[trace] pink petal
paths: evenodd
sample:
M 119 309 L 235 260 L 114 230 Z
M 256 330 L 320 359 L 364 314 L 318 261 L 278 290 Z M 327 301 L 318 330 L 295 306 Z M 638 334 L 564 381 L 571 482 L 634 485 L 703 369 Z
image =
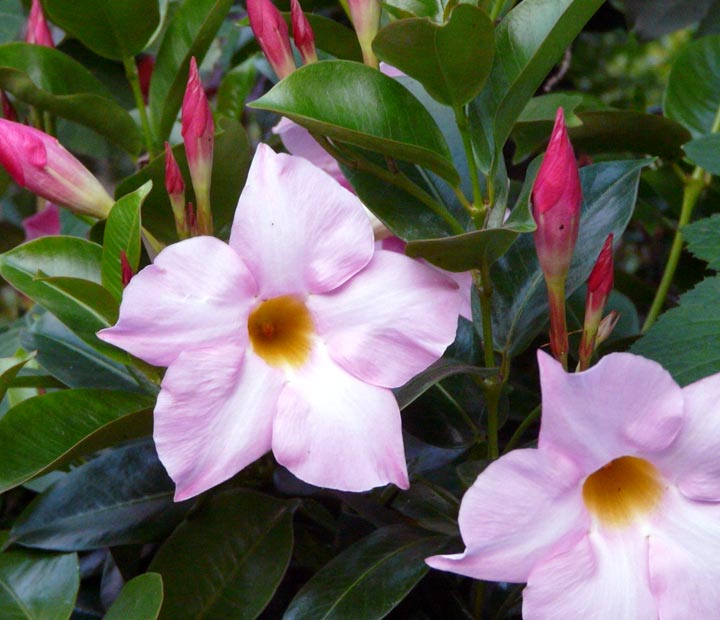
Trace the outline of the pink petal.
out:
M 363 491 L 390 483 L 405 489 L 409 486 L 404 453 L 399 410 L 393 394 L 389 390 L 369 385 L 357 379 L 335 364 L 320 343 L 315 349 L 310 360 L 283 389 L 279 401 L 272 442 L 277 461 L 289 469 L 295 476 L 314 485 L 349 491 Z
M 572 462 L 558 455 L 537 450 L 529 449 L 513 451 L 490 465 L 479 477 L 463 498 L 459 516 L 459 524 L 466 550 L 461 554 L 431 557 L 426 562 L 434 568 L 450 571 L 478 579 L 498 581 L 525 582 L 532 569 L 539 561 L 574 545 L 587 531 L 589 520 L 582 502 L 578 471 Z
M 59 207 L 52 202 L 48 202 L 46 206 L 43 210 L 23 219 L 22 224 L 25 231 L 26 239 L 28 241 L 45 236 L 61 234 L 61 227 Z
M 639 530 L 632 528 L 602 534 L 590 532 L 571 549 L 550 557 L 532 571 L 523 594 L 523 619 L 528 620 L 658 620 L 658 612 L 648 584 L 648 542 Z
M 325 295 L 310 296 L 307 303 L 315 322 L 317 331 L 326 344 L 333 360 L 361 380 L 384 387 L 398 387 L 439 358 L 455 337 L 460 300 L 456 284 L 437 271 L 407 257 L 393 252 L 377 251 L 368 266 L 342 287 Z
M 538 352 L 541 380 L 543 414 L 539 442 L 540 448 L 551 446 L 577 462 L 589 474 L 617 457 L 663 450 L 674 440 L 684 421 L 682 391 L 669 374 L 657 363 L 636 355 L 621 353 L 607 355 L 594 367 L 584 372 L 570 374 L 565 372 L 559 363 L 543 352 Z
M 683 393 L 685 405 L 685 422 L 675 441 L 659 459 L 658 463 L 668 478 L 675 480 L 681 491 L 687 498 L 709 501 L 720 501 L 720 375 L 716 374 L 696 382 L 684 388 Z
M 666 498 L 661 522 L 655 525 L 656 532 L 649 535 L 649 570 L 651 587 L 659 608 L 659 618 L 666 620 L 712 619 L 717 617 L 720 604 L 720 505 L 694 502 L 671 490 Z
M 185 349 L 204 347 L 230 340 L 239 343 L 247 342 L 247 319 L 251 305 L 255 303 L 255 282 L 240 258 L 228 245 L 212 237 L 197 237 L 169 246 L 157 256 L 154 264 L 147 267 L 135 276 L 124 291 L 119 320 L 115 326 L 98 332 L 98 337 L 127 351 L 152 364 L 168 366 Z
M 304 159 L 275 153 L 267 145 L 260 144 L 249 172 L 247 183 L 240 197 L 229 243 L 245 261 L 258 282 L 260 296 L 264 299 L 291 294 L 323 293 L 339 286 L 368 264 L 373 252 L 372 229 L 358 199 Z
M 183 353 L 171 364 L 163 380 L 154 415 L 154 436 L 159 458 L 176 484 L 175 500 L 179 501 L 196 495 L 228 479 L 270 450 L 273 422 L 277 400 L 284 380 L 282 373 L 270 367 L 252 353 L 234 344 L 219 344 L 212 347 Z

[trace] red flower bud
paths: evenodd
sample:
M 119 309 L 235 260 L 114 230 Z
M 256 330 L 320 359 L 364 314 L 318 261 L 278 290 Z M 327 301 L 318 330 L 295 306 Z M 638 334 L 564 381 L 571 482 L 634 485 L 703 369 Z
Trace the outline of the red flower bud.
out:
M 186 239 L 189 235 L 185 210 L 185 186 L 180 168 L 179 167 L 168 142 L 165 142 L 165 185 L 171 204 L 175 221 L 177 233 L 180 239 Z
M 17 112 L 9 99 L 5 91 L 0 91 L 0 97 L 2 104 L 3 117 L 8 120 L 17 122 L 18 120 Z
M 139 84 L 144 101 L 147 105 L 151 79 L 155 64 L 155 59 L 152 55 L 144 54 L 137 58 L 136 63 L 138 72 Z
M 130 264 L 125 251 L 121 249 L 120 253 L 121 271 L 121 275 L 122 287 L 124 288 L 127 286 L 134 275 L 134 272 Z
M 318 60 L 314 40 L 314 34 L 305 14 L 303 12 L 298 0 L 291 0 L 292 33 L 295 44 L 299 51 L 305 64 L 309 64 Z
M 32 0 L 31 8 L 28 20 L 25 42 L 48 47 L 54 47 L 54 43 L 39 0 Z
M 269 0 L 247 0 L 247 11 L 252 30 L 267 59 L 278 77 L 282 79 L 294 71 L 296 67 L 290 43 L 287 25 L 275 5 Z

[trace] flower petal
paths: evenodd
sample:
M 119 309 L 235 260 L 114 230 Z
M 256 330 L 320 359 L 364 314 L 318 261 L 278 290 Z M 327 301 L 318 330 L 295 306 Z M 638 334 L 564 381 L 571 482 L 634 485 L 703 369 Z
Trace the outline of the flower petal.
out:
M 669 479 L 675 480 L 681 491 L 688 498 L 706 501 L 720 501 L 720 375 L 716 374 L 696 382 L 682 389 L 685 405 L 685 422 L 677 438 L 664 455 L 658 459 L 658 464 Z
M 608 533 L 590 532 L 571 549 L 550 557 L 532 571 L 523 594 L 523 619 L 528 620 L 548 620 L 571 619 L 596 620 L 658 620 L 658 612 L 648 584 L 648 540 L 635 528 Z
M 584 372 L 571 374 L 564 371 L 560 364 L 544 353 L 538 352 L 541 379 L 543 416 L 538 446 L 552 446 L 581 465 L 586 473 L 591 473 L 617 457 L 659 451 L 667 447 L 677 435 L 684 420 L 682 391 L 667 371 L 655 362 L 636 355 L 621 353 L 607 355 L 594 367 Z
M 229 243 L 244 260 L 256 278 L 261 298 L 266 299 L 283 295 L 327 292 L 342 284 L 366 265 L 373 255 L 373 232 L 360 201 L 351 193 L 340 186 L 319 169 L 300 157 L 274 153 L 268 146 L 260 144 L 250 169 L 247 182 L 239 200 Z
M 439 358 L 455 337 L 460 300 L 457 284 L 437 271 L 403 255 L 386 251 L 377 251 L 367 267 L 339 289 L 325 295 L 309 296 L 307 304 L 315 322 L 316 329 L 325 342 L 333 360 L 361 380 L 384 387 L 398 387 Z
M 668 494 L 660 522 L 655 525 L 656 532 L 649 536 L 649 570 L 651 587 L 659 608 L 659 617 L 663 620 L 709 619 L 717 617 L 720 606 L 720 565 L 717 560 L 720 555 L 720 504 L 694 502 L 683 497 L 680 493 L 670 490 Z
M 284 380 L 282 373 L 268 366 L 250 351 L 233 344 L 225 344 L 181 354 L 168 369 L 163 381 L 154 414 L 154 436 L 159 458 L 176 484 L 175 500 L 179 501 L 196 495 L 228 479 L 270 450 L 273 422 L 277 400 Z
M 513 451 L 489 465 L 463 497 L 459 517 L 459 524 L 466 550 L 461 554 L 431 557 L 426 561 L 430 566 L 485 580 L 519 582 L 525 582 L 534 566 L 542 559 L 574 545 L 587 531 L 589 520 L 582 503 L 578 481 L 578 472 L 573 463 L 559 455 L 539 450 L 529 449 Z
M 283 389 L 279 401 L 272 442 L 273 450 L 277 460 L 299 478 L 314 485 L 350 491 L 362 491 L 390 483 L 405 489 L 409 486 L 403 446 L 400 414 L 395 398 L 389 390 L 366 384 L 346 372 L 332 361 L 320 343 L 314 349 L 311 359 Z
M 122 348 L 152 364 L 167 366 L 185 350 L 209 346 L 231 339 L 239 343 L 247 342 L 247 320 L 251 304 L 255 303 L 255 282 L 242 261 L 228 245 L 212 237 L 197 237 L 167 247 L 156 257 L 155 262 L 133 277 L 124 292 L 117 324 L 98 333 L 100 339 Z

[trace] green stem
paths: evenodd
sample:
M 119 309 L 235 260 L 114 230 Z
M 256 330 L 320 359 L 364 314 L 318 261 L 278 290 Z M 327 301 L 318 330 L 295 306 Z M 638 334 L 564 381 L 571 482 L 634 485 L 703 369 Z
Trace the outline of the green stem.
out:
M 483 228 L 486 209 L 483 201 L 477 168 L 475 160 L 470 132 L 469 121 L 466 112 L 462 106 L 453 106 L 455 116 L 456 124 L 460 133 L 462 140 L 469 171 L 473 192 L 473 207 L 470 212 L 478 229 Z
M 539 405 L 529 413 L 519 425 L 507 443 L 503 451 L 503 454 L 507 453 L 517 445 L 527 429 L 539 418 L 541 408 Z
M 123 62 L 126 77 L 131 87 L 140 117 L 144 139 L 147 151 L 151 159 L 157 154 L 154 151 L 154 136 L 150 124 L 140 85 L 137 66 L 133 57 L 124 57 Z
M 484 601 L 485 587 L 485 582 L 481 581 L 477 581 L 475 584 L 475 596 L 474 601 L 473 614 L 474 620 L 482 620 L 483 614 Z
M 490 11 L 489 16 L 491 20 L 495 21 L 503 11 L 506 4 L 507 4 L 508 0 L 494 0 Z
M 446 222 L 455 234 L 464 234 L 465 230 L 446 208 L 426 192 L 416 185 L 401 172 L 391 172 L 363 158 L 355 153 L 349 154 L 341 151 L 324 136 L 312 134 L 316 141 L 331 155 L 349 167 L 359 171 L 369 173 L 399 188 L 418 199 Z

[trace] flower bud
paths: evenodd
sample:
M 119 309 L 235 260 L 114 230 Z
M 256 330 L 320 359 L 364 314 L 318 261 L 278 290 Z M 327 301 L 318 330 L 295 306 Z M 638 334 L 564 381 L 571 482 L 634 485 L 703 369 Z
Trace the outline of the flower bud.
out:
M 609 338 L 617 324 L 621 316 L 619 312 L 613 310 L 604 317 L 600 323 L 596 337 L 595 348 L 596 348 Z
M 54 43 L 39 0 L 32 0 L 31 10 L 29 15 L 25 40 L 26 43 L 35 44 L 48 47 L 54 47 Z
M 302 9 L 298 0 L 291 0 L 291 12 L 293 40 L 301 55 L 305 64 L 309 64 L 317 61 L 318 59 L 314 42 L 314 33 Z
M 170 201 L 175 221 L 177 233 L 180 239 L 184 239 L 188 237 L 188 231 L 185 213 L 185 186 L 180 168 L 179 167 L 168 142 L 165 142 L 165 185 Z
M 211 109 L 201 82 L 194 56 L 191 60 L 188 82 L 182 105 L 181 123 L 182 127 L 181 131 L 183 138 L 188 164 L 197 204 L 198 229 L 202 235 L 211 235 L 213 230 L 210 202 L 210 189 L 213 157 L 214 135 L 214 123 Z
M 143 99 L 146 104 L 148 103 L 148 98 L 152 74 L 154 70 L 155 62 L 154 56 L 147 54 L 142 54 L 137 58 L 136 63 L 140 88 Z
M 17 184 L 54 203 L 65 206 L 78 213 L 100 218 L 106 218 L 114 202 L 94 175 L 53 137 L 39 130 L 11 121 L 0 119 L 0 162 Z
M 281 79 L 293 72 L 296 68 L 295 62 L 291 48 L 287 25 L 275 5 L 269 0 L 247 0 L 247 9 L 249 21 L 255 37 L 276 74 Z
M 374 67 L 378 67 L 378 61 L 372 49 L 372 42 L 378 31 L 380 23 L 381 11 L 380 3 L 376 0 L 348 0 L 348 4 L 354 28 L 362 51 L 365 64 Z
M 130 264 L 125 251 L 121 249 L 120 253 L 121 273 L 121 280 L 123 289 L 126 288 L 133 276 L 135 275 L 131 265 Z
M 17 113 L 9 98 L 3 89 L 0 93 L 0 97 L 2 104 L 3 119 L 4 118 L 11 121 L 18 121 Z

